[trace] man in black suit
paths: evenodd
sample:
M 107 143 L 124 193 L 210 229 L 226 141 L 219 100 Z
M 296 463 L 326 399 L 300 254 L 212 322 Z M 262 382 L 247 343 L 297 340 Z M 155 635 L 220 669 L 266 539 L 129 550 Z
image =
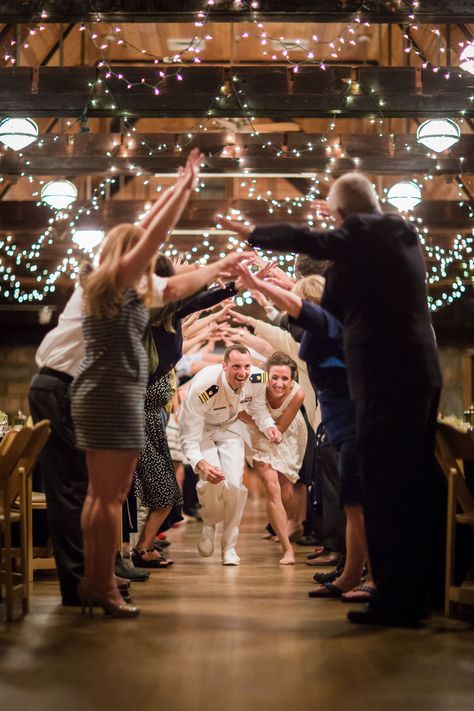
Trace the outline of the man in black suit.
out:
M 343 323 L 345 352 L 351 395 L 356 405 L 358 448 L 364 491 L 364 508 L 369 549 L 378 591 L 366 610 L 349 612 L 350 621 L 363 623 L 416 624 L 426 612 L 426 595 L 429 585 L 431 551 L 430 540 L 434 514 L 435 481 L 432 466 L 435 428 L 441 381 L 436 345 L 428 308 L 425 265 L 416 231 L 398 215 L 383 213 L 369 179 L 356 173 L 348 173 L 336 180 L 329 193 L 328 206 L 334 216 L 336 228 L 332 231 L 316 231 L 284 223 L 245 229 L 240 222 L 231 224 L 251 245 L 267 249 L 304 253 L 314 258 L 331 260 L 322 306 L 333 312 Z

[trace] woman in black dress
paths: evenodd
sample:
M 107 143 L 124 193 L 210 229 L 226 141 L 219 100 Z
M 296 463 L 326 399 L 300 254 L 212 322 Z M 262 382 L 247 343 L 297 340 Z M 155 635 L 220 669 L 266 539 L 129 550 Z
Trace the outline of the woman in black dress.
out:
M 169 374 L 182 355 L 183 340 L 180 320 L 191 314 L 211 307 L 236 294 L 237 290 L 234 281 L 221 288 L 212 288 L 194 297 L 167 305 L 161 309 L 153 310 L 152 314 L 153 322 L 150 326 L 148 338 L 152 338 L 158 357 L 158 364 L 149 378 L 145 401 L 145 447 L 140 454 L 135 471 L 134 489 L 142 504 L 150 509 L 137 545 L 132 554 L 132 560 L 137 567 L 154 568 L 168 568 L 172 561 L 165 559 L 153 546 L 155 537 L 172 510 L 180 510 L 182 505 L 182 495 L 177 482 L 166 436 L 167 413 L 165 408 L 172 398 L 173 392 L 169 378 Z M 162 254 L 157 261 L 156 273 L 161 276 L 170 276 L 174 274 L 174 268 L 171 261 Z

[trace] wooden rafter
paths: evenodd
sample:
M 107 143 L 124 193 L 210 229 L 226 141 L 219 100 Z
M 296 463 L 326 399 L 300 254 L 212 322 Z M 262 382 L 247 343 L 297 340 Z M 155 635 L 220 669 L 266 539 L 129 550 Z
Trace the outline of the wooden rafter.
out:
M 303 219 L 303 213 L 294 208 L 290 218 L 285 206 L 280 208 L 275 207 L 272 216 L 268 212 L 268 205 L 262 200 L 194 200 L 189 203 L 178 225 L 179 230 L 208 229 L 215 225 L 215 216 L 219 213 L 225 213 L 232 209 L 238 209 L 255 221 L 298 221 Z M 37 234 L 47 226 L 52 214 L 51 210 L 32 201 L 0 201 L 0 233 L 23 234 L 25 242 L 31 241 L 32 233 Z M 472 219 L 468 214 L 474 210 L 474 203 L 467 203 L 460 205 L 458 201 L 438 200 L 425 200 L 413 210 L 414 217 L 420 217 L 428 228 L 449 232 L 451 238 L 454 231 L 466 231 L 472 226 Z M 105 200 L 101 205 L 100 209 L 82 217 L 78 223 L 77 228 L 102 228 L 106 230 L 121 222 L 133 222 L 144 210 L 145 200 L 117 200 Z M 310 205 L 308 201 L 306 213 L 310 211 Z
M 224 67 L 195 66 L 182 68 L 180 82 L 172 75 L 160 85 L 160 94 L 156 95 L 144 84 L 131 91 L 127 90 L 127 81 L 112 76 L 98 86 L 91 103 L 91 86 L 104 71 L 93 67 L 43 67 L 36 72 L 33 68 L 0 69 L 0 103 L 3 113 L 13 116 L 35 116 L 78 117 L 86 113 L 89 117 L 239 117 L 248 116 L 272 118 L 279 120 L 297 117 L 330 117 L 334 118 L 395 117 L 474 116 L 474 100 L 469 100 L 474 94 L 474 76 L 464 73 L 456 67 L 446 69 L 440 73 L 410 67 L 332 66 L 323 71 L 318 66 L 305 66 L 295 73 L 288 67 L 237 67 L 230 70 Z M 150 86 L 157 83 L 157 69 L 148 67 L 113 67 L 117 76 L 123 74 L 130 81 L 140 84 L 143 78 Z M 358 89 L 351 92 L 351 83 Z
M 36 143 L 23 150 L 23 158 L 11 150 L 0 151 L 0 171 L 6 176 L 17 176 L 27 171 L 29 175 L 50 176 L 65 174 L 71 176 L 107 174 L 133 176 L 139 171 L 150 174 L 173 174 L 183 162 L 185 153 L 196 145 L 208 156 L 204 174 L 247 172 L 261 175 L 265 173 L 295 176 L 323 171 L 330 164 L 333 173 L 357 168 L 366 172 L 381 175 L 402 175 L 406 174 L 439 175 L 474 174 L 474 134 L 465 134 L 453 148 L 433 158 L 433 153 L 417 142 L 414 134 L 382 135 L 365 133 L 340 135 L 333 132 L 329 135 L 298 132 L 291 133 L 233 134 L 230 130 L 226 133 L 197 133 L 190 140 L 187 133 L 134 134 L 131 139 L 117 133 L 48 134 L 41 137 L 41 143 Z M 157 146 L 168 146 L 158 152 Z
M 162 0 L 158 3 L 153 0 L 122 0 L 118 2 L 110 0 L 97 0 L 86 2 L 82 0 L 48 0 L 43 3 L 25 0 L 21 2 L 0 2 L 0 22 L 30 22 L 41 17 L 43 22 L 64 22 L 93 21 L 98 18 L 112 22 L 194 22 L 197 12 L 209 9 L 203 0 Z M 333 0 L 294 0 L 290 3 L 286 0 L 260 0 L 254 10 L 250 0 L 236 4 L 230 0 L 217 4 L 210 9 L 213 22 L 235 22 L 254 19 L 278 22 L 348 22 L 357 17 L 379 23 L 395 23 L 408 20 L 413 11 L 410 3 L 388 3 L 382 0 L 366 0 L 363 4 L 358 0 L 344 0 L 337 2 Z M 474 18 L 472 3 L 467 0 L 423 0 L 416 12 L 417 22 L 424 23 L 457 22 L 472 22 Z

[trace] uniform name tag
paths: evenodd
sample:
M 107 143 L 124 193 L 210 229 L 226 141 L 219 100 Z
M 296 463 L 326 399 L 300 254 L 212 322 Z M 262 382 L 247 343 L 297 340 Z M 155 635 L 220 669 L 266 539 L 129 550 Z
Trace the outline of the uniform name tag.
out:
M 226 408 L 226 406 L 220 406 L 222 407 L 217 407 L 213 408 L 214 411 L 221 410 L 227 409 Z
M 250 396 L 245 397 L 242 401 L 242 403 L 247 403 L 252 401 L 252 397 Z

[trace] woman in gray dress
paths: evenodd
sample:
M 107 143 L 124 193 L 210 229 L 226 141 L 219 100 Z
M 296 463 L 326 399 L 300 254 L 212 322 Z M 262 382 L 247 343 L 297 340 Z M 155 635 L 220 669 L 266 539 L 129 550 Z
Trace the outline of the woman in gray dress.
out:
M 161 279 L 153 275 L 156 251 L 176 223 L 196 183 L 202 157 L 196 148 L 191 154 L 176 183 L 149 213 L 144 226 L 119 225 L 108 234 L 102 247 L 99 266 L 83 278 L 85 358 L 72 388 L 72 410 L 78 446 L 86 450 L 89 484 L 81 520 L 84 540 L 85 574 L 78 591 L 84 607 L 101 606 L 107 614 L 117 617 L 135 617 L 139 608 L 124 604 L 114 579 L 114 562 L 122 504 L 128 492 L 139 451 L 144 447 L 144 402 L 147 377 L 147 357 L 142 341 L 148 318 L 147 307 L 177 300 L 195 292 L 235 266 L 244 255 L 235 253 L 217 263 L 177 276 Z

